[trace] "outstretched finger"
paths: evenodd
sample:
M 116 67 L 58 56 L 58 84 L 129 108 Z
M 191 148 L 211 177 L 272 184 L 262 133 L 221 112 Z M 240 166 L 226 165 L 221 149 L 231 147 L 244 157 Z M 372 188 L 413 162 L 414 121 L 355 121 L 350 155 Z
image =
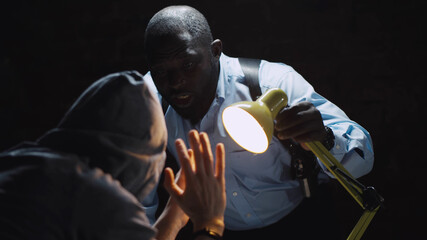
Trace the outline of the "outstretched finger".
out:
M 216 145 L 216 164 L 215 168 L 216 172 L 215 174 L 217 179 L 223 184 L 225 184 L 225 149 L 223 144 L 221 143 L 220 143 Z
M 201 147 L 200 138 L 198 132 L 195 130 L 191 130 L 189 133 L 189 138 L 190 146 L 192 150 L 194 155 L 195 169 L 196 174 L 204 174 L 205 169 L 202 151 Z
M 192 173 L 194 173 L 196 168 L 195 163 L 194 157 L 194 153 L 192 149 L 190 149 L 188 150 L 188 154 L 190 161 L 190 162 L 192 169 Z
M 205 133 L 200 133 L 200 139 L 202 147 L 203 152 L 202 152 L 204 164 L 205 166 L 205 171 L 207 176 L 212 176 L 214 175 L 213 170 L 213 156 L 209 139 L 207 134 Z
M 177 150 L 178 159 L 180 163 L 182 171 L 182 173 L 185 177 L 189 177 L 193 175 L 192 157 L 189 154 L 189 149 L 188 151 L 183 140 L 181 139 L 177 139 L 175 142 L 176 152 Z

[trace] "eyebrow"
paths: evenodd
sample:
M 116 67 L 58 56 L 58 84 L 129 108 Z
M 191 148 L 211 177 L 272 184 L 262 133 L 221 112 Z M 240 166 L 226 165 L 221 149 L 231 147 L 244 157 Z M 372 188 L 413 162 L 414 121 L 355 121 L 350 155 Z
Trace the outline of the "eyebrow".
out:
M 191 51 L 187 51 L 190 49 L 187 48 L 186 50 L 181 52 L 176 55 L 177 58 L 182 59 L 189 58 L 193 58 L 197 56 L 197 52 L 195 50 L 191 49 L 189 50 Z
M 195 60 L 199 60 L 201 57 L 198 55 L 196 50 L 188 47 L 183 50 L 179 51 L 179 53 L 170 55 L 171 56 L 165 57 L 161 56 L 155 63 L 151 64 L 150 69 L 160 68 L 163 64 L 162 63 L 163 61 L 161 60 L 168 60 L 172 59 L 185 60 L 190 59 Z M 169 54 L 164 54 L 167 55 Z

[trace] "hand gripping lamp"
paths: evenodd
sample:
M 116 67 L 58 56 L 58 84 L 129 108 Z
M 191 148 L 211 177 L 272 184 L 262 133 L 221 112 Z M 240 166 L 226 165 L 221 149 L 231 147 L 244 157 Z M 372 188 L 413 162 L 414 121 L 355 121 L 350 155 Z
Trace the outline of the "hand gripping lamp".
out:
M 247 101 L 235 103 L 224 109 L 222 116 L 223 125 L 232 139 L 243 148 L 250 152 L 258 154 L 266 151 L 273 135 L 274 129 L 274 120 L 279 112 L 286 106 L 288 100 L 287 96 L 282 89 L 274 88 L 267 91 L 255 101 Z M 319 141 L 305 142 L 308 147 L 326 167 L 329 171 L 349 193 L 364 210 L 362 215 L 350 234 L 347 239 L 360 239 L 374 216 L 382 204 L 384 200 L 376 191 L 373 187 L 366 187 L 356 180 L 334 157 Z

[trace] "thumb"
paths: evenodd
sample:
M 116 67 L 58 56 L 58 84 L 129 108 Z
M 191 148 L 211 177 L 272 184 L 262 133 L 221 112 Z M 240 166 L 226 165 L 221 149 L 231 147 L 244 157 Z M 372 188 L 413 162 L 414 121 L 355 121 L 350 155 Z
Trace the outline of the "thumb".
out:
M 164 172 L 165 174 L 164 186 L 166 190 L 170 195 L 172 197 L 175 199 L 179 198 L 183 193 L 183 190 L 175 183 L 174 174 L 171 168 L 167 167 Z

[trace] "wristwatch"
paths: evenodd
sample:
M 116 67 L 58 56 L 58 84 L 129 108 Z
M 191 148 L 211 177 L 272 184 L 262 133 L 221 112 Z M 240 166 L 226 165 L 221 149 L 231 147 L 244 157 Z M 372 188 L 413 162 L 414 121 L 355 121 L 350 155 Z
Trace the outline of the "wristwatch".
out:
M 210 237 L 211 238 L 217 240 L 221 240 L 223 239 L 221 235 L 220 234 L 213 231 L 207 228 L 204 228 L 200 230 L 193 233 L 192 238 L 193 239 L 197 238 L 196 237 L 201 235 Z
M 326 126 L 325 127 L 326 135 L 322 143 L 328 151 L 332 149 L 334 147 L 335 143 L 335 137 L 333 132 L 332 129 Z

